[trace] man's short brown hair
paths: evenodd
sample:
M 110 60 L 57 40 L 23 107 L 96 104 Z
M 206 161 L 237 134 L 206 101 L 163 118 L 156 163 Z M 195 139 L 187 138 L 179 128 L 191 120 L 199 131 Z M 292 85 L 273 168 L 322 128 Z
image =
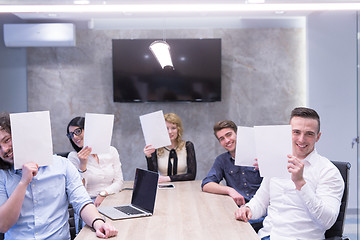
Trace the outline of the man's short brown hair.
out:
M 229 120 L 223 120 L 218 122 L 214 125 L 214 127 L 213 128 L 215 137 L 217 138 L 217 137 L 216 133 L 221 130 L 226 128 L 230 128 L 231 129 L 236 133 L 237 133 L 237 126 L 233 121 Z
M 292 110 L 290 120 L 290 122 L 293 117 L 299 117 L 313 119 L 317 121 L 318 123 L 318 134 L 320 131 L 320 118 L 317 112 L 314 110 L 310 108 L 302 107 L 297 107 Z
M 11 134 L 11 129 L 10 118 L 9 113 L 3 112 L 5 113 L 0 113 L 0 131 L 4 131 L 10 134 Z M 0 169 L 10 169 L 12 165 L 10 163 L 6 162 L 2 159 L 0 157 Z

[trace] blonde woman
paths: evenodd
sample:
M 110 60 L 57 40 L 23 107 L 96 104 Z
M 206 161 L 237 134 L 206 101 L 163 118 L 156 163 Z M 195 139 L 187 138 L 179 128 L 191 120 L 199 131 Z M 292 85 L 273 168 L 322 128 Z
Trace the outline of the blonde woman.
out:
M 160 173 L 159 182 L 181 181 L 194 180 L 196 176 L 196 157 L 193 143 L 189 141 L 185 141 L 182 139 L 183 131 L 182 121 L 178 115 L 174 113 L 168 113 L 164 115 L 169 136 L 171 141 L 171 145 L 157 149 L 150 145 L 145 146 L 144 153 L 146 157 L 148 169 Z

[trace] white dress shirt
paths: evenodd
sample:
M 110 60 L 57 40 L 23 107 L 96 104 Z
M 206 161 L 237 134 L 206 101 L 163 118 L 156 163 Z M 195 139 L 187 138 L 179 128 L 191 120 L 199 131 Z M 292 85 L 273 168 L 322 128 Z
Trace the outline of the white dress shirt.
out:
M 335 223 L 338 215 L 344 188 L 344 182 L 338 169 L 326 158 L 321 156 L 315 150 L 304 159 L 304 169 L 303 176 L 306 182 L 300 191 L 295 189 L 295 185 L 291 179 L 270 178 L 270 179 L 264 178 L 263 182 L 252 200 L 246 204 L 252 210 L 252 219 L 256 219 L 266 214 L 267 209 L 267 215 L 263 223 L 264 227 L 259 232 L 259 236 L 262 237 L 270 235 L 271 240 L 310 239 L 308 240 L 324 239 L 324 233 L 328 229 Z
M 121 164 L 118 152 L 114 147 L 110 146 L 110 152 L 106 154 L 98 154 L 99 162 L 98 164 L 96 160 L 91 154 L 88 158 L 87 169 L 84 173 L 81 173 L 82 178 L 85 179 L 85 187 L 89 194 L 92 198 L 97 196 L 101 191 L 105 191 L 109 194 L 113 194 L 118 192 L 122 189 L 123 183 L 123 175 L 121 167 Z M 68 156 L 69 160 L 74 164 L 77 169 L 79 169 L 80 161 L 77 155 L 77 151 L 72 151 Z

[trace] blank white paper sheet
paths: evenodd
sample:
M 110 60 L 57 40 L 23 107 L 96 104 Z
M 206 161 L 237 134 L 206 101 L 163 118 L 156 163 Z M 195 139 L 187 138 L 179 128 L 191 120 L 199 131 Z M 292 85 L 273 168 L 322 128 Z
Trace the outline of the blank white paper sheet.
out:
M 110 114 L 105 114 L 85 113 L 84 140 L 84 147 L 88 146 L 92 148 L 91 154 L 105 154 L 110 152 L 110 147 L 113 129 L 114 119 L 114 115 Z
M 290 179 L 290 174 L 287 169 L 288 161 L 287 155 L 292 153 L 292 140 L 291 125 L 274 125 L 272 126 L 255 126 L 254 128 L 256 149 L 256 153 L 258 160 L 258 164 L 261 177 L 276 177 Z
M 171 145 L 171 143 L 167 129 L 163 112 L 162 110 L 143 115 L 139 117 L 141 123 L 142 129 L 144 136 L 146 145 L 151 145 L 156 149 L 167 146 Z
M 235 161 L 235 165 L 252 167 L 255 162 L 256 154 L 255 143 L 254 128 L 252 127 L 248 127 L 238 126 L 237 129 L 237 139 L 236 144 Z
M 11 131 L 12 139 L 14 163 L 14 169 L 21 169 L 24 164 L 28 162 L 34 162 L 41 166 L 46 166 L 51 164 L 53 159 L 53 148 L 51 130 L 50 115 L 49 111 L 41 111 L 37 112 L 31 112 L 10 114 Z

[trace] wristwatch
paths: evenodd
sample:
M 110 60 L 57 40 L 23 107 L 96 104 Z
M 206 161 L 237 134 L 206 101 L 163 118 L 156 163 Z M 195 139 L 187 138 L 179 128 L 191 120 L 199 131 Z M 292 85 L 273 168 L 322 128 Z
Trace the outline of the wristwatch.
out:
M 98 194 L 102 197 L 106 197 L 107 195 L 106 191 L 102 191 Z

